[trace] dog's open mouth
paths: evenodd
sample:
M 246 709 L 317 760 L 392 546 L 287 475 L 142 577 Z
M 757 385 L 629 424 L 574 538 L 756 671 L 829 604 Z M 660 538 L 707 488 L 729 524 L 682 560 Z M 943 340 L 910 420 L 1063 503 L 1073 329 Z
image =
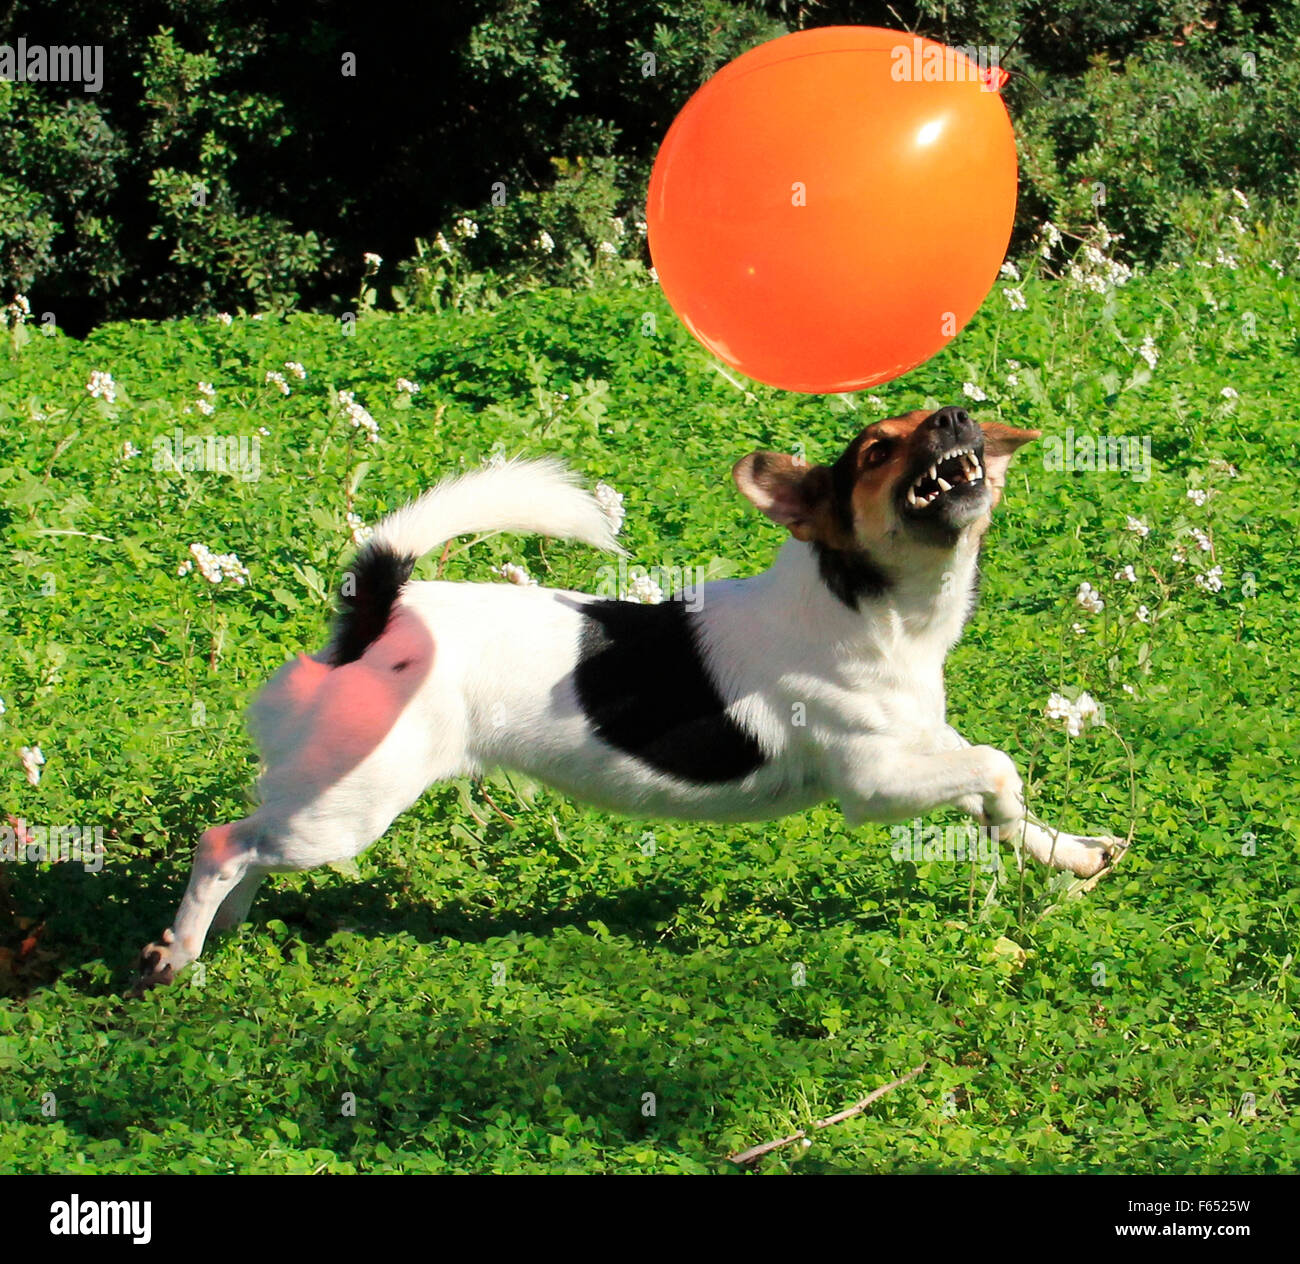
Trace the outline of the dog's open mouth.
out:
M 972 446 L 951 450 L 921 473 L 908 488 L 905 499 L 907 506 L 914 510 L 923 510 L 957 487 L 973 486 L 982 482 L 984 478 L 981 454 Z

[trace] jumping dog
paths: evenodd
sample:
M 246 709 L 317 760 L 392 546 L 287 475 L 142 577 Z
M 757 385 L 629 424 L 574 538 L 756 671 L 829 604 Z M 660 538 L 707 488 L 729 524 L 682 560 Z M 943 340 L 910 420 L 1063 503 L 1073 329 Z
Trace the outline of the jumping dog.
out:
M 773 819 L 836 798 L 849 823 L 903 821 L 947 805 L 959 809 L 1041 862 L 1085 876 L 1100 872 L 1122 845 L 1114 838 L 1063 833 L 1026 814 L 1020 776 L 1008 755 L 990 745 L 971 745 L 945 722 L 944 661 L 974 607 L 981 544 L 1016 450 L 1040 432 L 975 421 L 960 407 L 883 419 L 860 432 L 831 466 L 770 452 L 751 452 L 731 472 L 741 494 L 790 534 L 769 570 L 751 577 L 707 582 L 694 602 L 635 603 L 534 586 L 410 581 L 416 560 L 460 534 L 488 532 L 538 533 L 620 552 L 607 510 L 552 460 L 507 462 L 444 482 L 384 520 L 359 552 L 344 582 L 341 612 L 327 648 L 287 663 L 252 703 L 249 723 L 264 760 L 256 812 L 204 832 L 174 925 L 142 952 L 139 989 L 167 982 L 201 953 L 207 933 L 240 924 L 264 875 L 346 860 L 366 850 L 432 783 L 496 768 L 516 770 L 589 803 L 636 816 L 724 821 Z

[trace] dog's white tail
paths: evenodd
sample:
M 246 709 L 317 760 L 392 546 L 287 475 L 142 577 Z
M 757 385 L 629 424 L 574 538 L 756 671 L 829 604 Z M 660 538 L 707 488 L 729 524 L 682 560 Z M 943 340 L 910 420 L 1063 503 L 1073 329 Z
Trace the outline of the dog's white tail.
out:
M 355 558 L 340 597 L 340 615 L 326 660 L 336 667 L 357 660 L 385 630 L 395 604 L 418 559 L 458 535 L 499 531 L 536 534 L 579 540 L 605 550 L 621 552 L 613 522 L 595 496 L 578 486 L 573 476 L 555 459 L 516 460 L 478 470 L 443 482 L 382 521 Z
M 379 523 L 368 543 L 372 550 L 386 549 L 403 558 L 418 559 L 456 536 L 469 533 L 500 532 L 524 533 L 579 540 L 604 550 L 621 552 L 611 518 L 592 494 L 579 486 L 571 473 L 555 458 L 515 460 L 477 470 L 442 482 Z

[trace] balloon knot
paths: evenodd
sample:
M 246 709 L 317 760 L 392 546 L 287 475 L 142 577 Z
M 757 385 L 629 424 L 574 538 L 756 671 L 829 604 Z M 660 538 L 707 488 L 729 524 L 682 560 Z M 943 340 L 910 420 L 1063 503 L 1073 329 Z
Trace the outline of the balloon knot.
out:
M 987 91 L 1000 92 L 1010 78 L 1009 72 L 999 66 L 989 66 L 980 73 Z

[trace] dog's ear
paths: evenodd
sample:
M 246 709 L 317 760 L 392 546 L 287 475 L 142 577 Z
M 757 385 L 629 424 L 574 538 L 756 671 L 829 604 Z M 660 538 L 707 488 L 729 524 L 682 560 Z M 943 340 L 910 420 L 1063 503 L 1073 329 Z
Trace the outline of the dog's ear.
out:
M 1039 438 L 1042 432 L 1036 430 L 1021 430 L 993 422 L 979 424 L 985 441 L 984 460 L 985 476 L 992 494 L 992 504 L 996 505 L 1000 499 L 1005 485 L 1009 465 L 1014 454 L 1020 447 Z
M 749 454 L 736 463 L 731 473 L 740 492 L 772 521 L 787 527 L 795 538 L 808 541 L 815 533 L 816 519 L 830 496 L 830 476 L 826 466 L 812 466 L 787 454 L 760 451 Z

